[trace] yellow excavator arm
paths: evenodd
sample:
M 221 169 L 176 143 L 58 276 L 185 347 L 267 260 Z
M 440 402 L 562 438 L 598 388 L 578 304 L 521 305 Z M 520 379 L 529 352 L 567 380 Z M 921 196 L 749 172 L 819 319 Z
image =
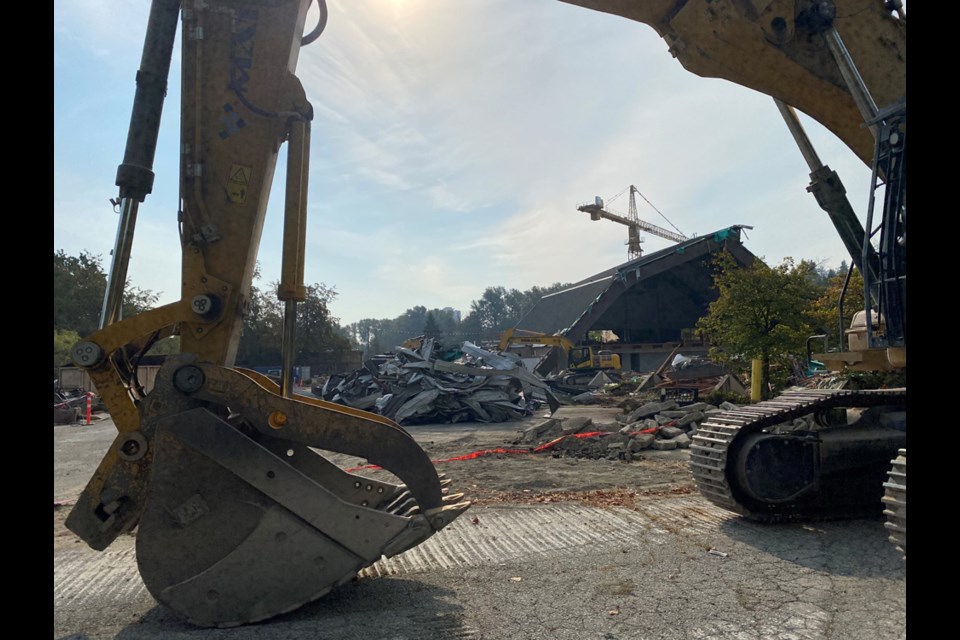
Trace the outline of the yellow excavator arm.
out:
M 153 0 L 124 160 L 117 174 L 121 220 L 100 330 L 85 338 L 73 350 L 74 363 L 88 370 L 119 432 L 65 523 L 94 549 L 104 549 L 122 533 L 136 528 L 137 562 L 144 582 L 153 597 L 197 625 L 226 627 L 265 619 L 317 598 L 381 558 L 415 546 L 447 525 L 470 505 L 449 491 L 427 456 L 403 428 L 380 416 L 293 394 L 290 379 L 297 302 L 304 300 L 304 251 L 311 106 L 295 73 L 300 47 L 318 36 L 323 23 L 304 37 L 309 0 L 266 2 Z M 153 157 L 174 38 L 182 18 L 182 71 L 180 201 L 182 300 L 123 320 L 118 311 L 138 206 L 152 190 Z M 282 275 L 277 295 L 285 301 L 284 372 L 279 386 L 263 375 L 233 367 L 280 145 L 288 144 Z M 156 339 L 175 333 L 181 336 L 181 354 L 167 358 L 149 395 L 143 393 L 136 380 L 137 361 Z M 388 483 L 348 474 L 319 454 L 317 449 L 358 456 L 393 473 L 401 482 Z

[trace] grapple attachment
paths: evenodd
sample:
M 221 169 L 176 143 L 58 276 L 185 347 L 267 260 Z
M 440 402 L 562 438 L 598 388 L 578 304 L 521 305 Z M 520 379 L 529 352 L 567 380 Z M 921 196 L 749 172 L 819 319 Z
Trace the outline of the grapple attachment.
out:
M 84 538 L 93 537 L 104 547 L 140 512 L 136 544 L 139 569 L 147 588 L 155 598 L 197 625 L 224 627 L 259 621 L 296 608 L 323 595 L 384 556 L 394 556 L 426 540 L 469 507 L 460 494 L 450 495 L 426 454 L 404 429 L 380 416 L 304 397 L 284 398 L 271 380 L 253 372 L 198 362 L 186 354 L 166 362 L 158 375 L 154 391 L 144 400 L 138 441 L 143 454 L 134 461 L 121 457 L 112 477 L 143 473 L 145 459 L 150 483 L 120 482 L 99 491 L 113 502 L 113 511 L 88 487 L 66 524 Z M 313 448 L 362 457 L 394 474 L 402 483 L 394 484 L 346 473 Z

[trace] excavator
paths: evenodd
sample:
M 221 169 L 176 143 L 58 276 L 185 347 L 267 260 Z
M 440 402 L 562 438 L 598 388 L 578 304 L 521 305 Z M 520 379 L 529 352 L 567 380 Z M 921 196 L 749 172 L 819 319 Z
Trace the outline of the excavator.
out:
M 513 329 L 507 329 L 501 333 L 497 349 L 505 352 L 512 344 L 547 345 L 561 349 L 566 358 L 566 365 L 571 372 L 595 372 L 605 370 L 615 372 L 620 370 L 621 364 L 619 355 L 603 350 L 594 351 L 593 346 L 587 345 L 578 346 L 563 336 L 546 334 Z
M 148 591 L 159 602 L 199 627 L 227 627 L 265 620 L 319 598 L 381 558 L 404 552 L 441 531 L 470 507 L 404 429 L 383 417 L 294 394 L 292 376 L 297 303 L 306 299 L 303 281 L 312 107 L 296 74 L 299 50 L 316 40 L 326 27 L 327 9 L 321 0 L 318 24 L 306 26 L 310 0 L 152 0 L 124 156 L 117 172 L 119 222 L 99 327 L 72 349 L 73 362 L 88 371 L 119 432 L 67 518 L 66 526 L 95 550 L 107 549 L 121 534 L 136 531 L 137 566 Z M 868 296 L 884 321 L 883 334 L 866 324 L 867 347 L 887 351 L 890 361 L 905 366 L 905 23 L 900 3 L 874 0 L 562 0 L 652 25 L 684 67 L 701 76 L 724 78 L 763 93 L 814 118 L 844 141 L 873 171 L 876 184 L 885 186 L 878 242 L 871 217 L 861 234 L 840 202 L 843 189 L 835 175 L 820 167 L 811 188 L 862 265 Z M 788 395 L 713 418 L 701 428 L 690 463 L 699 488 L 710 500 L 758 521 L 844 516 L 871 508 L 876 478 L 851 464 L 868 459 L 872 468 L 901 448 L 905 486 L 905 389 Z M 154 158 L 173 46 L 181 22 L 180 191 L 177 219 L 181 241 L 181 300 L 122 319 L 120 310 L 139 206 L 152 191 Z M 287 144 L 282 273 L 277 295 L 285 303 L 283 365 L 279 384 L 257 372 L 234 366 L 279 149 Z M 137 379 L 137 364 L 155 342 L 171 335 L 180 336 L 180 353 L 166 359 L 149 394 Z M 395 483 L 349 474 L 319 452 L 361 457 L 397 476 Z M 812 416 L 807 429 L 784 429 L 784 422 Z M 854 425 L 837 418 L 837 410 L 863 415 Z
M 652 0 L 644 1 L 564 0 L 573 4 L 619 15 L 651 25 L 668 44 L 670 53 L 688 70 L 700 76 L 726 79 L 772 97 L 811 171 L 808 189 L 830 218 L 864 281 L 864 309 L 854 316 L 847 347 L 818 356 L 838 369 L 906 371 L 906 10 L 900 0 Z M 691 444 L 690 468 L 700 492 L 713 503 L 757 522 L 835 519 L 885 515 L 890 540 L 906 555 L 906 391 L 904 387 L 866 390 L 791 389 L 778 397 L 709 417 Z M 836 135 L 872 170 L 865 224 L 853 211 L 838 175 L 819 160 L 794 111 L 803 111 Z

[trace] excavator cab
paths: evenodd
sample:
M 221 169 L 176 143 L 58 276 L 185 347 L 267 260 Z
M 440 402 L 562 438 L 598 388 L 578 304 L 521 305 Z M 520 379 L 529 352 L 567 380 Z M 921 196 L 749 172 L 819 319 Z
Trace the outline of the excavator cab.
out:
M 591 347 L 576 347 L 571 349 L 568 354 L 568 365 L 570 369 L 593 368 L 593 357 Z
M 124 159 L 118 170 L 120 223 L 99 329 L 73 348 L 73 363 L 89 372 L 119 432 L 68 517 L 65 525 L 96 550 L 104 550 L 122 533 L 136 530 L 137 563 L 146 588 L 158 601 L 199 626 L 227 627 L 266 619 L 318 598 L 383 557 L 401 553 L 443 529 L 469 506 L 436 471 L 426 454 L 403 428 L 384 417 L 294 394 L 292 380 L 297 303 L 305 299 L 303 279 L 310 123 L 314 112 L 294 72 L 300 48 L 316 38 L 326 20 L 304 35 L 309 0 L 259 3 L 213 0 L 181 7 L 179 1 L 153 0 Z M 121 320 L 119 311 L 138 207 L 153 188 L 152 165 L 173 45 L 182 18 L 182 73 L 180 199 L 175 223 L 181 227 L 182 291 L 179 301 Z M 234 366 L 278 150 L 288 145 L 282 276 L 277 296 L 285 302 L 283 364 L 279 384 L 264 374 Z M 136 380 L 137 363 L 156 341 L 173 334 L 180 335 L 181 353 L 166 359 L 149 394 Z M 320 452 L 332 452 L 362 458 L 392 473 L 396 481 L 381 481 L 345 472 Z

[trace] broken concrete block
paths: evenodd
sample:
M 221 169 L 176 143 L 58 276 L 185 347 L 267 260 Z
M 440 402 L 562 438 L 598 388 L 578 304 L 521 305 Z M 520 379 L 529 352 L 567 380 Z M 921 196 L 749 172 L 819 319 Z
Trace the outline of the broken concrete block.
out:
M 685 434 L 684 430 L 677 427 L 668 426 L 664 426 L 659 429 L 658 434 L 661 438 L 670 439 L 678 437 L 680 435 Z
M 592 430 L 587 428 L 593 426 L 593 422 L 591 418 L 585 417 L 570 417 L 572 418 L 567 418 L 562 421 L 561 432 L 563 435 L 567 435 Z
M 684 406 L 679 409 L 686 412 L 695 412 L 697 411 L 702 412 L 714 407 L 704 402 L 697 402 Z
M 741 408 L 737 405 L 726 401 L 721 403 L 719 408 L 725 411 L 731 411 Z
M 690 437 L 686 433 L 681 433 L 681 434 L 672 439 L 671 441 L 676 443 L 677 448 L 685 449 L 690 447 L 691 441 Z
M 656 439 L 652 444 L 652 448 L 656 450 L 672 450 L 677 448 L 677 444 L 674 440 L 662 439 Z
M 606 432 L 613 433 L 619 431 L 620 425 L 616 423 L 593 423 L 593 430 Z
M 584 392 L 586 393 L 579 394 L 572 397 L 572 399 L 575 403 L 584 404 L 592 404 L 597 403 L 598 399 L 595 393 L 591 392 Z
M 637 434 L 631 438 L 631 439 L 627 444 L 628 451 L 633 452 L 637 452 L 649 448 L 656 439 L 655 434 Z
M 626 425 L 619 430 L 619 433 L 624 434 L 628 434 L 633 432 L 640 431 L 646 428 L 645 421 L 638 421 Z
M 691 423 L 703 420 L 705 416 L 702 411 L 695 411 L 688 414 L 678 420 L 676 426 L 683 427 Z
M 679 419 L 685 417 L 687 414 L 687 412 L 682 410 L 666 410 L 659 413 L 659 415 L 667 417 L 674 419 Z
M 654 417 L 654 419 L 659 427 L 660 426 L 674 423 L 676 419 L 668 417 L 662 414 L 659 414 Z
M 548 432 L 556 431 L 559 436 L 561 421 L 557 419 L 552 418 L 525 429 L 522 433 L 521 442 L 526 443 L 535 442 L 543 436 L 547 436 Z
M 650 402 L 643 405 L 632 412 L 628 416 L 626 422 L 634 422 L 642 418 L 653 416 L 660 413 L 661 411 L 674 409 L 678 406 L 676 401 L 671 400 L 664 402 Z

